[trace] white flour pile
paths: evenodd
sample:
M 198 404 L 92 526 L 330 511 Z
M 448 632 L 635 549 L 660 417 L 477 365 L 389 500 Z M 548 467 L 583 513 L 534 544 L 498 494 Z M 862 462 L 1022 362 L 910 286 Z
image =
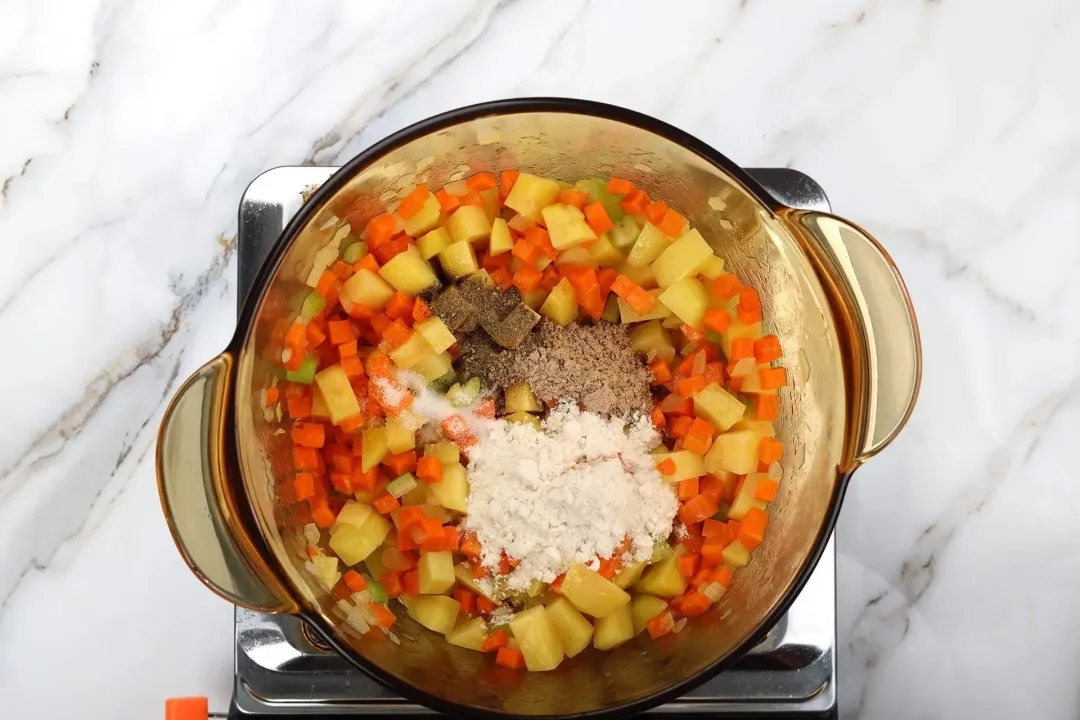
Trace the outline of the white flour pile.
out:
M 481 563 L 496 571 L 503 551 L 521 564 L 507 576 L 507 590 L 523 590 L 535 579 L 551 582 L 574 562 L 590 563 L 595 569 L 597 556 L 609 558 L 628 536 L 631 540 L 628 561 L 650 558 L 655 541 L 667 539 L 678 504 L 673 488 L 662 480 L 649 453 L 659 438 L 647 417 L 640 416 L 629 425 L 619 417 L 606 418 L 565 403 L 549 413 L 543 434 L 526 425 L 493 421 L 470 454 L 468 513 L 463 524 L 476 533 L 483 548 Z

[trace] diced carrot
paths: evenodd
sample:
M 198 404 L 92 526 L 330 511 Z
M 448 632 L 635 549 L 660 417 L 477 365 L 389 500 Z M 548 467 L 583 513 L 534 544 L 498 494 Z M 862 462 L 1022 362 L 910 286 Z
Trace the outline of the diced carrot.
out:
M 731 317 L 726 311 L 720 308 L 711 308 L 706 311 L 703 319 L 704 325 L 715 332 L 722 333 L 727 330 L 731 323 Z
M 753 358 L 753 348 L 752 341 L 748 338 L 735 338 L 731 343 L 731 356 L 727 359 L 733 364 L 739 360 L 745 358 Z
M 685 219 L 681 214 L 674 210 L 669 208 L 657 226 L 662 231 L 670 237 L 674 237 L 681 233 L 685 225 Z
M 297 500 L 306 500 L 315 496 L 315 488 L 314 477 L 311 473 L 305 472 L 300 472 L 295 475 L 293 479 L 293 485 Z
M 700 587 L 708 583 L 712 571 L 707 567 L 705 562 L 701 562 L 700 566 L 693 576 L 690 579 L 690 584 L 696 588 Z
M 761 441 L 758 448 L 758 458 L 761 463 L 769 464 L 780 460 L 783 452 L 783 444 L 771 436 L 764 436 Z
M 418 571 L 411 570 L 404 573 L 402 577 L 402 593 L 409 597 L 415 597 L 419 595 L 419 584 Z
M 307 334 L 306 327 L 298 323 L 293 323 L 288 329 L 284 337 L 285 346 L 290 349 L 295 353 L 301 353 L 307 346 Z
M 340 358 L 340 363 L 347 376 L 351 379 L 358 378 L 363 376 L 363 363 L 357 355 L 347 355 Z
M 341 279 L 333 272 L 326 270 L 321 275 L 315 287 L 315 291 L 322 295 L 325 298 L 331 291 L 335 287 L 341 285 Z
M 676 464 L 672 458 L 668 458 L 656 465 L 656 469 L 663 475 L 672 475 L 676 472 L 677 468 Z
M 453 592 L 454 599 L 459 603 L 460 611 L 468 615 L 474 611 L 476 606 L 476 594 L 464 587 L 456 587 Z
M 390 240 L 394 233 L 396 222 L 392 215 L 388 213 L 383 213 L 371 219 L 366 228 L 366 238 L 369 248 L 376 248 Z
M 325 442 L 325 425 L 315 422 L 295 423 L 291 430 L 291 436 L 293 441 L 298 444 L 310 448 L 320 448 L 324 446 Z
M 619 297 L 626 300 L 634 289 L 640 289 L 639 286 L 624 275 L 618 275 L 612 285 L 611 290 Z
M 415 323 L 420 323 L 432 317 L 433 313 L 427 303 L 422 298 L 418 297 L 415 298 L 412 313 L 412 318 Z
M 274 405 L 278 401 L 280 394 L 279 390 L 275 387 L 269 387 L 265 389 L 265 402 L 266 406 Z
M 353 267 L 355 271 L 359 271 L 361 269 L 365 269 L 376 273 L 379 269 L 379 264 L 375 256 L 369 253 L 361 258 Z
M 385 493 L 374 501 L 371 505 L 381 514 L 386 515 L 400 506 L 398 500 L 388 493 Z
M 655 639 L 664 636 L 674 629 L 674 622 L 671 611 L 665 610 L 647 621 L 645 626 L 648 631 L 651 638 Z
M 649 383 L 654 385 L 663 384 L 669 382 L 674 378 L 669 364 L 664 359 L 656 358 L 648 367 L 652 374 L 653 378 Z
M 406 552 L 417 550 L 419 546 L 412 537 L 410 533 L 399 533 L 397 546 L 399 551 Z
M 482 548 L 475 534 L 471 532 L 466 532 L 462 537 L 460 541 L 460 549 L 463 554 L 472 559 L 476 559 L 480 557 Z
M 300 419 L 309 417 L 311 412 L 312 404 L 312 399 L 311 395 L 304 395 L 302 396 L 287 396 L 286 401 L 288 416 L 292 419 Z
M 715 582 L 720 584 L 725 588 L 729 587 L 733 577 L 733 571 L 728 566 L 724 565 L 714 570 L 710 576 L 710 582 Z
M 470 190 L 461 197 L 462 205 L 470 205 L 482 207 L 483 205 L 483 199 L 479 192 L 474 190 Z
M 466 185 L 469 189 L 477 192 L 496 187 L 496 178 L 493 172 L 480 172 L 466 179 Z
M 493 397 L 488 396 L 483 398 L 478 402 L 473 410 L 473 414 L 479 417 L 489 418 L 494 418 L 496 414 L 496 403 Z
M 330 475 L 330 481 L 335 490 L 343 494 L 348 495 L 355 492 L 353 485 L 351 474 L 338 472 L 332 472 Z
M 744 285 L 740 287 L 738 291 L 739 297 L 739 305 L 751 309 L 761 309 L 760 301 L 758 293 L 753 287 Z
M 768 514 L 759 507 L 753 506 L 747 512 L 741 521 L 738 539 L 748 550 L 753 550 L 762 542 L 768 520 Z
M 413 300 L 410 296 L 399 290 L 395 292 L 387 304 L 385 308 L 386 315 L 391 319 L 412 320 Z
M 693 576 L 697 568 L 697 564 L 699 559 L 697 555 L 683 555 L 677 559 L 677 567 L 680 573 L 684 577 L 689 578 Z
M 774 421 L 779 419 L 779 396 L 775 395 L 759 395 L 755 407 L 755 419 L 762 420 Z
M 613 578 L 620 568 L 622 564 L 618 558 L 607 558 L 601 560 L 596 573 L 609 580 Z
M 648 195 L 644 190 L 637 189 L 626 195 L 620 203 L 621 208 L 628 214 L 643 214 L 650 202 Z
M 760 308 L 754 309 L 750 309 L 746 308 L 740 304 L 736 309 L 736 312 L 741 322 L 745 324 L 750 325 L 761 322 L 763 318 L 762 310 Z
M 679 500 L 688 500 L 699 494 L 699 486 L 698 477 L 684 479 L 678 483 L 678 488 L 677 492 Z
M 676 381 L 676 388 L 678 393 L 684 397 L 689 397 L 693 395 L 706 387 L 707 383 L 702 375 L 699 375 Z
M 610 194 L 615 194 L 626 195 L 632 192 L 635 188 L 632 182 L 622 178 L 612 177 L 606 187 L 606 192 Z
M 629 295 L 625 300 L 631 307 L 638 316 L 644 315 L 652 311 L 656 303 L 656 298 L 648 292 L 638 286 L 629 293 Z
M 299 470 L 321 470 L 321 458 L 319 454 L 315 449 L 303 446 L 298 444 L 293 444 L 293 453 L 294 467 Z
M 594 202 L 584 207 L 584 212 L 586 220 L 593 232 L 599 235 L 614 228 L 614 224 L 603 206 L 600 202 Z
M 413 331 L 400 319 L 396 319 L 387 329 L 383 334 L 383 339 L 387 341 L 391 348 L 398 348 L 405 344 L 413 336 Z
M 497 608 L 496 604 L 481 594 L 477 599 L 477 609 L 482 613 L 487 614 L 492 612 Z
M 339 259 L 334 262 L 330 269 L 331 271 L 343 281 L 348 280 L 354 273 L 352 266 Z
M 532 244 L 539 250 L 541 254 L 554 261 L 559 256 L 559 251 L 555 249 L 550 240 L 550 235 L 545 228 L 535 225 L 526 229 L 524 233 L 524 240 Z
M 724 498 L 725 484 L 721 479 L 713 475 L 708 474 L 703 476 L 699 479 L 700 492 L 717 504 Z
M 726 536 L 726 528 L 725 523 L 720 521 L 709 518 L 703 521 L 702 535 L 707 539 Z
M 376 618 L 376 620 L 380 627 L 385 628 L 391 627 L 396 619 L 392 611 L 385 605 L 377 603 L 370 603 L 369 608 Z
M 732 273 L 723 273 L 715 278 L 712 282 L 712 290 L 715 295 L 722 299 L 729 299 L 739 292 L 742 284 L 738 277 Z
M 583 209 L 588 199 L 588 194 L 586 193 L 570 189 L 560 191 L 555 202 L 573 206 L 579 209 Z
M 778 494 L 779 484 L 774 480 L 770 478 L 762 478 L 758 483 L 755 489 L 755 500 L 767 502 L 773 502 Z
M 692 415 L 694 411 L 694 402 L 692 397 L 682 397 L 676 406 L 666 411 L 668 415 L 683 416 Z M 675 398 L 680 398 L 679 394 L 674 393 Z M 665 402 L 672 397 L 669 394 L 668 398 L 665 398 Z
M 766 363 L 781 358 L 782 354 L 780 344 L 777 336 L 772 334 L 761 337 L 754 341 L 754 354 L 755 360 L 759 363 Z
M 759 371 L 759 375 L 761 387 L 765 390 L 777 389 L 786 385 L 787 381 L 786 369 L 782 367 L 776 367 L 774 368 L 766 368 Z
M 319 495 L 315 495 L 308 500 L 313 522 L 320 528 L 330 528 L 336 521 L 336 514 L 330 507 L 329 502 L 326 496 Z
M 394 477 L 416 469 L 418 462 L 416 450 L 410 450 L 388 456 L 383 462 L 391 471 Z
M 654 225 L 658 225 L 662 220 L 668 209 L 665 200 L 659 200 L 661 201 L 651 202 L 645 209 L 645 213 L 648 221 Z
M 703 376 L 707 384 L 722 384 L 724 379 L 724 372 L 723 363 L 719 362 L 706 363 L 706 368 Z
M 354 570 L 347 570 L 342 578 L 347 588 L 353 592 L 360 592 L 367 588 L 367 584 L 362 575 Z
M 519 172 L 515 170 L 506 170 L 499 173 L 499 191 L 500 205 L 504 204 L 506 198 L 509 194 L 519 175 Z
M 561 282 L 562 276 L 554 264 L 550 264 L 544 268 L 541 282 L 541 286 L 546 290 L 550 291 Z
M 700 591 L 695 590 L 684 595 L 680 603 L 680 612 L 687 617 L 691 617 L 699 615 L 705 612 L 711 605 L 709 598 Z
M 480 263 L 481 267 L 491 273 L 497 270 L 502 269 L 510 273 L 513 260 L 513 255 L 510 253 L 501 253 L 497 256 L 493 256 L 486 250 L 481 257 Z
M 701 555 L 703 563 L 712 566 L 720 565 L 723 561 L 723 551 L 727 545 L 727 534 L 725 525 L 724 534 L 706 538 L 702 546 Z
M 687 434 L 687 437 L 691 437 L 711 439 L 715 433 L 715 428 L 707 421 L 699 417 L 695 417 Z
M 438 458 L 430 456 L 426 456 L 417 460 L 417 465 L 416 474 L 419 479 L 430 484 L 436 484 L 442 482 L 443 476 L 443 467 L 442 463 Z
M 491 652 L 507 646 L 509 638 L 506 632 L 501 629 L 492 633 L 482 642 L 481 652 Z
M 514 274 L 512 280 L 515 287 L 523 294 L 529 293 L 539 287 L 542 277 L 542 272 L 530 264 L 523 264 Z
M 693 418 L 686 416 L 679 416 L 670 422 L 669 436 L 676 438 L 685 438 L 693 424 Z
M 654 426 L 658 429 L 662 429 L 667 427 L 667 419 L 663 412 L 657 407 L 651 411 L 650 418 Z
M 597 271 L 597 279 L 599 283 L 602 296 L 606 299 L 611 290 L 611 288 L 618 275 L 616 271 L 610 268 L 599 268 Z
M 683 504 L 680 509 L 678 514 L 680 519 L 687 525 L 700 522 L 716 514 L 718 510 L 718 505 L 705 495 L 701 494 Z
M 443 527 L 444 535 L 444 539 L 443 548 L 446 550 L 459 550 L 459 539 L 457 527 L 448 525 Z
M 329 337 L 332 344 L 337 345 L 357 339 L 353 330 L 351 322 L 347 320 L 335 320 L 327 323 Z
M 513 278 L 509 272 L 504 268 L 499 268 L 490 272 L 490 278 L 499 289 L 504 292 L 509 290 L 513 285 Z
M 406 250 L 409 244 L 405 236 L 399 236 L 388 241 L 373 251 L 375 257 L 380 263 L 385 264 L 398 255 Z
M 683 323 L 680 327 L 680 330 L 687 339 L 692 342 L 699 342 L 706 337 L 704 332 L 688 324 Z
M 511 250 L 511 255 L 526 264 L 530 265 L 535 262 L 540 255 L 540 249 L 532 242 L 526 238 L 523 238 L 515 242 Z
M 562 584 L 565 578 L 565 573 L 556 577 L 549 585 L 550 589 L 554 592 L 561 595 L 562 593 Z
M 325 341 L 326 336 L 319 322 L 312 321 L 308 325 L 306 330 L 308 345 L 308 347 L 313 348 L 317 347 Z
M 441 188 L 435 195 L 440 204 L 440 208 L 443 213 L 449 215 L 461 205 L 460 197 L 448 193 Z
M 358 344 L 357 340 L 352 340 L 338 345 L 338 349 L 339 357 L 342 358 L 357 355 L 358 349 Z
M 397 209 L 397 214 L 406 219 L 414 215 L 421 210 L 429 194 L 428 186 L 422 183 L 414 187 L 410 193 L 403 198 Z
M 507 647 L 502 647 L 498 649 L 495 663 L 500 666 L 515 670 L 523 668 L 525 664 L 523 653 L 519 650 L 514 649 Z

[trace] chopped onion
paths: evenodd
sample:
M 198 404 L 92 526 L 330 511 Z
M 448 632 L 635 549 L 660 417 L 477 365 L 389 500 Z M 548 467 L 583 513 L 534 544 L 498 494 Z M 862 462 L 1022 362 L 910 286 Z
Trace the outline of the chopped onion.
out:
M 779 462 L 774 462 L 770 464 L 768 471 L 768 476 L 777 483 L 781 482 L 783 475 L 783 469 Z
M 341 611 L 343 615 L 348 615 L 354 610 L 354 606 L 348 601 L 343 599 L 338 599 L 335 604 L 337 608 Z
M 751 358 L 743 358 L 739 360 L 730 367 L 728 372 L 731 377 L 738 377 L 747 376 L 756 369 L 756 363 L 754 358 L 750 357 Z
M 684 398 L 677 393 L 671 393 L 662 400 L 659 406 L 660 410 L 665 413 L 671 412 L 677 409 Z
M 321 532 L 317 525 L 313 523 L 308 523 L 303 527 L 304 537 L 308 545 L 317 545 L 321 538 Z
M 700 591 L 712 602 L 716 602 L 723 596 L 726 590 L 723 585 L 717 582 L 713 582 L 703 587 Z
M 387 629 L 386 632 L 388 638 L 395 644 L 400 645 L 400 641 L 397 635 Z
M 705 372 L 706 360 L 706 354 L 703 350 L 697 352 L 694 357 L 694 360 L 692 365 L 691 376 L 697 376 L 701 375 Z
M 381 555 L 381 559 L 386 569 L 399 572 L 409 570 L 414 564 L 411 558 L 407 557 L 394 545 L 386 545 L 382 551 Z
M 346 615 L 346 623 L 358 632 L 362 634 L 366 633 L 371 628 L 364 614 L 360 608 L 354 608 Z
M 361 607 L 365 607 L 373 601 L 370 593 L 366 588 L 364 590 L 352 594 L 351 599 L 354 604 Z
M 411 473 L 406 473 L 399 476 L 394 480 L 387 484 L 386 491 L 395 498 L 400 498 L 413 490 L 417 487 L 417 478 Z
M 673 625 L 672 632 L 677 635 L 683 629 L 684 629 L 688 622 L 688 618 L 684 617 Z

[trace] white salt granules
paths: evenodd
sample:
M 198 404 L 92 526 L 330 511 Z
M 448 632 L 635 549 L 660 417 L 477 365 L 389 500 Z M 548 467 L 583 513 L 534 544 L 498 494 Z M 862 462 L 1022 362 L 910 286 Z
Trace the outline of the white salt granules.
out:
M 521 562 L 506 578 L 506 590 L 523 590 L 535 579 L 551 582 L 574 562 L 593 563 L 599 557 L 610 557 L 628 536 L 632 543 L 626 561 L 645 560 L 651 556 L 655 542 L 668 538 L 678 503 L 673 487 L 662 480 L 649 453 L 659 439 L 648 417 L 639 416 L 630 423 L 616 416 L 609 419 L 564 403 L 549 414 L 542 433 L 527 425 L 493 421 L 480 435 L 479 444 L 470 451 L 468 514 L 463 525 L 476 533 L 482 547 L 482 565 L 496 571 L 503 552 Z

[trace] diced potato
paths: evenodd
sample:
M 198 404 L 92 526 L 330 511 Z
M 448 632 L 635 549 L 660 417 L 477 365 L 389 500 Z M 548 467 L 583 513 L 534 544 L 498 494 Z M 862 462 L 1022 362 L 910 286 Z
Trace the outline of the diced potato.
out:
M 445 465 L 452 465 L 459 462 L 460 458 L 460 452 L 458 447 L 453 443 L 449 441 L 440 441 L 431 443 L 425 445 L 424 455 L 436 457 Z
M 494 221 L 499 216 L 500 212 L 499 196 L 497 188 L 489 188 L 479 192 L 482 200 L 485 213 L 490 221 Z
M 726 357 L 731 357 L 731 343 L 738 338 L 747 338 L 751 340 L 757 340 L 763 336 L 761 323 L 755 323 L 751 325 L 747 325 L 740 320 L 734 312 L 731 312 L 732 322 L 725 331 L 721 334 L 722 340 L 722 348 Z
M 598 239 L 587 248 L 587 252 L 592 261 L 592 263 L 600 267 L 614 268 L 622 264 L 625 260 L 623 253 L 616 248 L 611 242 L 609 233 L 602 233 Z
M 418 373 L 428 381 L 432 382 L 443 376 L 452 369 L 452 359 L 446 351 L 425 356 L 420 359 L 411 369 Z
M 508 422 L 529 425 L 538 431 L 542 431 L 542 426 L 541 422 L 536 416 L 523 411 L 519 411 L 506 415 L 504 419 Z
M 357 414 L 361 411 L 358 401 L 343 367 L 339 364 L 334 364 L 316 373 L 314 379 L 318 392 L 324 403 L 332 423 L 337 424 L 343 420 Z
M 575 291 L 567 278 L 563 278 L 552 290 L 541 307 L 539 312 L 559 324 L 565 326 L 577 319 L 578 313 L 578 308 Z
M 563 250 L 596 239 L 596 235 L 585 220 L 583 213 L 577 207 L 554 203 L 544 207 L 541 212 L 545 222 L 553 248 Z
M 632 348 L 635 353 L 645 355 L 652 351 L 659 351 L 663 348 L 671 347 L 671 339 L 669 331 L 663 327 L 656 319 L 637 326 L 630 330 L 628 334 Z
M 621 322 L 624 324 L 672 317 L 672 313 L 670 309 L 661 302 L 659 302 L 659 297 L 662 291 L 658 289 L 647 290 L 657 301 L 649 312 L 643 315 L 638 315 L 626 301 L 621 298 L 617 300 L 620 313 Z
M 702 456 L 686 450 L 679 450 L 674 452 L 654 453 L 653 458 L 657 465 L 669 459 L 675 463 L 676 469 L 672 475 L 660 475 L 665 482 L 673 483 L 700 476 L 706 473 Z
M 659 255 L 672 244 L 671 239 L 664 233 L 651 223 L 646 222 L 634 244 L 627 258 L 627 264 L 634 268 L 652 264 Z
M 488 593 L 485 592 L 472 576 L 472 567 L 466 563 L 462 563 L 455 567 L 455 578 L 458 584 L 471 590 L 479 595 L 488 597 Z
M 615 575 L 612 579 L 612 583 L 624 590 L 639 580 L 646 566 L 646 562 L 640 561 L 623 566 Z
M 412 368 L 425 358 L 434 354 L 434 351 L 421 334 L 414 332 L 404 344 L 392 350 L 389 355 L 391 360 L 400 368 L 404 370 Z
M 352 501 L 347 501 L 339 512 L 335 521 L 335 526 L 331 533 L 336 532 L 338 526 L 345 525 L 353 525 L 357 527 L 361 527 L 374 515 L 379 515 L 369 504 Z
M 383 307 L 394 294 L 394 288 L 379 275 L 365 268 L 361 268 L 344 283 L 340 293 L 350 301 L 368 308 L 375 309 Z
M 612 293 L 607 297 L 604 310 L 601 317 L 605 321 L 613 324 L 621 322 L 620 308 L 618 302 L 619 298 Z
M 735 423 L 730 429 L 734 431 L 748 430 L 772 437 L 775 437 L 775 429 L 772 423 L 768 421 L 755 420 L 744 417 Z
M 539 214 L 544 207 L 554 202 L 560 190 L 560 186 L 555 181 L 539 177 L 526 173 L 520 173 L 505 201 L 505 205 L 520 214 L 527 215 Z
M 394 454 L 410 450 L 415 447 L 416 433 L 414 428 L 403 415 L 389 417 L 385 424 L 387 446 L 390 452 Z
M 738 400 L 718 384 L 714 382 L 698 392 L 694 396 L 695 413 L 708 421 L 722 432 L 727 430 L 742 418 L 745 411 L 745 405 Z
M 549 296 L 549 291 L 545 289 L 542 286 L 522 296 L 522 302 L 527 306 L 537 312 Z
M 562 585 L 562 595 L 572 602 L 577 609 L 594 617 L 602 618 L 616 609 L 629 603 L 630 596 L 611 582 L 581 563 L 574 563 L 566 573 Z
M 711 280 L 724 273 L 725 261 L 716 255 L 712 255 L 706 259 L 698 269 L 699 274 Z
M 516 615 L 509 623 L 513 636 L 517 639 L 527 667 L 529 671 L 546 671 L 554 669 L 560 664 L 564 654 L 564 649 L 544 605 L 538 605 Z
M 712 250 L 698 231 L 693 229 L 677 239 L 660 254 L 652 264 L 658 285 L 663 288 L 669 287 L 680 280 L 694 276 L 709 257 L 714 257 Z
M 454 627 L 461 606 L 454 598 L 441 595 L 423 595 L 409 599 L 407 611 L 409 616 L 428 629 L 441 634 L 449 633 Z
M 512 249 L 513 241 L 506 220 L 497 217 L 493 222 L 490 237 L 488 251 L 490 255 L 495 256 L 508 252 Z
M 668 602 L 659 598 L 648 595 L 635 595 L 632 600 L 631 609 L 634 631 L 635 636 L 645 630 L 647 622 L 667 609 Z
M 633 216 L 627 215 L 615 223 L 615 227 L 608 232 L 609 238 L 614 248 L 621 251 L 625 251 L 632 247 L 640 234 L 641 230 L 641 226 Z
M 361 449 L 362 455 L 361 470 L 365 472 L 378 465 L 389 453 L 385 427 L 372 427 L 362 431 Z
M 457 279 L 466 277 L 477 271 L 479 267 L 474 249 L 471 243 L 463 241 L 453 243 L 439 252 L 439 259 L 443 269 L 450 277 Z
M 430 288 L 437 288 L 440 284 L 431 266 L 421 255 L 418 249 L 410 244 L 406 250 L 397 254 L 379 269 L 379 274 L 396 289 L 401 291 L 411 296 L 415 296 Z
M 428 319 L 414 325 L 414 330 L 422 335 L 436 353 L 440 353 L 446 350 L 453 345 L 456 341 L 454 334 L 449 330 L 441 319 L 437 316 L 433 316 Z
M 430 497 L 429 486 L 425 483 L 421 482 L 413 489 L 400 498 L 400 502 L 402 506 L 427 505 L 434 501 Z M 383 494 L 384 490 L 375 491 L 372 501 Z
M 560 597 L 547 606 L 547 613 L 567 657 L 574 657 L 588 646 L 592 637 L 593 629 L 591 624 L 566 598 Z
M 416 238 L 430 231 L 438 225 L 442 208 L 437 198 L 430 191 L 420 210 L 408 218 L 401 219 L 404 232 L 411 237 Z
M 310 417 L 315 420 L 329 421 L 331 417 L 330 411 L 316 381 L 316 384 L 312 392 L 312 404 Z
M 347 565 L 354 565 L 364 560 L 382 544 L 391 528 L 391 523 L 368 506 L 355 501 L 348 501 L 339 514 L 337 522 L 332 530 L 329 545 L 330 549 Z M 355 518 L 346 517 L 346 521 L 341 520 L 343 515 L 360 513 L 349 513 L 350 506 L 366 509 L 366 517 L 361 524 L 356 524 Z
M 768 473 L 748 473 L 744 479 L 738 493 L 728 509 L 728 519 L 741 520 L 752 507 L 757 507 L 765 511 L 767 504 L 755 498 L 758 485 L 763 478 L 768 478 Z
M 659 296 L 659 300 L 685 323 L 698 329 L 708 305 L 708 298 L 702 283 L 694 278 L 684 278 L 664 290 Z
M 476 243 L 489 237 L 492 229 L 492 223 L 483 208 L 475 205 L 463 205 L 456 209 L 446 222 L 445 226 L 450 235 L 453 243 L 463 242 Z
M 451 551 L 421 551 L 417 566 L 419 581 L 419 593 L 424 594 L 441 594 L 453 586 L 455 582 L 454 566 Z
M 646 569 L 641 580 L 633 587 L 638 591 L 648 594 L 664 597 L 675 597 L 683 593 L 688 583 L 688 579 L 680 573 L 677 562 L 678 556 L 673 554 L 666 559 L 652 565 Z
M 715 439 L 705 458 L 705 469 L 710 473 L 722 470 L 743 475 L 754 472 L 758 466 L 758 450 L 762 435 L 752 431 L 737 431 L 719 434 Z
M 624 263 L 624 264 L 616 268 L 616 272 L 625 276 L 639 286 L 647 290 L 652 289 L 657 287 L 655 275 L 650 264 L 639 267 L 634 267 Z
M 737 540 L 723 549 L 722 556 L 725 564 L 733 568 L 739 568 L 744 567 L 748 564 L 750 557 L 750 551 L 739 541 Z
M 519 382 L 512 385 L 505 390 L 505 413 L 512 413 L 520 411 L 527 412 L 539 412 L 543 410 L 543 407 L 538 400 L 527 382 Z
M 476 617 L 457 624 L 452 631 L 446 634 L 446 641 L 453 645 L 480 652 L 488 634 L 487 624 L 482 617 Z
M 561 252 L 555 262 L 557 266 L 563 265 L 569 263 L 591 266 L 594 264 L 587 249 L 583 247 L 573 247 Z
M 618 607 L 609 614 L 599 619 L 595 628 L 593 644 L 598 650 L 607 650 L 617 646 L 633 638 L 634 634 L 633 619 L 630 606 L 626 604 Z
M 452 240 L 444 227 L 438 227 L 419 238 L 417 242 L 417 247 L 421 255 L 425 260 L 429 260 L 451 244 Z
M 429 485 L 429 490 L 439 504 L 448 509 L 463 513 L 467 513 L 467 501 L 469 490 L 466 470 L 459 462 L 444 466 L 443 478 L 442 482 Z

